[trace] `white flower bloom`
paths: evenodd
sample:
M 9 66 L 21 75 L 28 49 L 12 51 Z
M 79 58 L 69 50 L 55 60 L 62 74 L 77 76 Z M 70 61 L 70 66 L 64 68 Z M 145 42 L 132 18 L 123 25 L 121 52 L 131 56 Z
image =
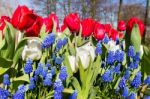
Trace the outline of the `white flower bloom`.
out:
M 93 60 L 94 60 L 95 56 L 95 49 L 92 45 L 91 42 L 88 42 L 88 43 L 78 48 L 80 49 L 81 48 L 88 51 L 89 53 L 90 51 L 90 54 Z
M 115 44 L 117 43 L 116 42 L 112 40 L 111 39 L 108 43 L 108 49 L 111 51 L 115 51 L 120 49 L 120 46 Z
M 22 53 L 22 58 L 23 60 L 27 60 L 29 58 L 33 60 L 39 60 L 41 58 L 42 54 L 41 43 L 39 39 L 37 38 L 29 38 L 27 42 L 27 46 L 26 44 L 25 46 Z
M 76 61 L 75 56 L 68 56 L 69 61 L 71 68 L 74 73 L 77 72 L 78 68 Z
M 77 60 L 78 63 L 80 58 L 82 65 L 84 69 L 87 69 L 89 65 L 90 59 L 90 52 L 86 50 L 81 48 L 77 48 L 76 52 L 77 50 L 77 56 L 76 54 Z

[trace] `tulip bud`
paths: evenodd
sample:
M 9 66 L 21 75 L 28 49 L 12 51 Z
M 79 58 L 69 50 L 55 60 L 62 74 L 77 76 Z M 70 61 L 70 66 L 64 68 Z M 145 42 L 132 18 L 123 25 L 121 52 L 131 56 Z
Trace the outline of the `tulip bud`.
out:
M 83 20 L 81 24 L 82 26 L 82 35 L 83 37 L 87 37 L 91 35 L 92 34 L 94 30 L 95 22 L 94 20 L 90 18 L 87 18 Z
M 116 40 L 119 36 L 119 35 L 118 31 L 112 28 L 110 31 L 110 38 L 112 38 L 112 40 L 116 41 Z
M 51 13 L 49 16 L 43 19 L 43 24 L 45 24 L 46 27 L 46 32 L 48 32 L 51 33 L 54 26 L 54 22 L 56 23 L 56 29 L 58 29 L 59 28 L 59 21 L 58 21 L 58 18 L 55 13 Z M 55 21 L 53 22 L 53 21 Z
M 94 30 L 94 38 L 97 40 L 103 40 L 103 39 L 105 35 L 105 31 L 106 33 L 104 25 L 99 23 L 96 23 Z
M 69 15 L 64 18 L 64 24 L 69 28 L 71 32 L 79 32 L 80 28 L 80 19 L 78 14 L 76 13 L 70 13 Z
M 117 30 L 120 31 L 125 31 L 126 29 L 126 25 L 124 21 L 122 20 L 118 22 Z
M 137 24 L 139 28 L 141 37 L 142 37 L 145 29 L 145 27 L 142 21 L 142 20 L 137 19 L 137 18 L 134 17 L 130 19 L 127 24 L 127 33 L 129 33 L 130 34 L 134 25 Z
M 39 60 L 41 58 L 42 54 L 41 43 L 39 39 L 37 38 L 31 38 L 27 40 L 27 45 L 25 45 L 22 53 L 22 59 L 25 60 L 30 59 L 35 60 Z
M 3 31 L 6 25 L 5 21 L 10 22 L 11 22 L 11 19 L 7 16 L 1 16 L 0 21 L 0 31 L 2 31 L 1 34 L 2 32 L 2 37 L 4 37 L 4 33 L 3 32 L 5 31 Z

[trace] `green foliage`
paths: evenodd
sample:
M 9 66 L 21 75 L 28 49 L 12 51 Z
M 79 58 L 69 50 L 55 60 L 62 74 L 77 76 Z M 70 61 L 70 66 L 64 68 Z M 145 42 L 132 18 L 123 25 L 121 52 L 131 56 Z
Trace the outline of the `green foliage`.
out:
M 148 76 L 146 75 L 150 75 L 150 63 L 149 58 L 150 60 L 150 48 L 149 48 L 145 46 L 143 48 L 144 52 L 141 62 L 141 69 L 144 75 L 144 79 L 145 78 Z

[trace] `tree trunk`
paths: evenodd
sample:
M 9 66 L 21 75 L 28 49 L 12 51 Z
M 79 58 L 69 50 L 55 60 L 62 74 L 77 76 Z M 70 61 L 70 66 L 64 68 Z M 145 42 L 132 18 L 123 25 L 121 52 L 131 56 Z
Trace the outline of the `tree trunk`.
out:
M 71 0 L 68 0 L 68 15 L 71 11 Z
M 123 0 L 119 0 L 119 4 L 118 13 L 118 23 L 121 18 L 121 12 L 122 8 Z
M 96 14 L 96 0 L 91 0 L 91 18 L 95 19 L 96 17 L 95 18 Z
M 145 17 L 144 19 L 145 29 L 143 37 L 142 42 L 145 43 L 145 39 L 147 28 L 146 30 L 147 26 L 146 28 L 147 24 L 147 21 L 149 13 L 149 0 L 146 0 L 146 4 Z

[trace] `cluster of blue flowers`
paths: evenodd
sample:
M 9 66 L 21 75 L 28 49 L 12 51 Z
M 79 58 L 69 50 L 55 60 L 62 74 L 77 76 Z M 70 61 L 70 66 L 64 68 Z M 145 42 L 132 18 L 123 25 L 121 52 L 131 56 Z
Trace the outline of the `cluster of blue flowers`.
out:
M 33 61 L 30 59 L 29 58 L 26 62 L 25 66 L 24 67 L 24 71 L 26 74 L 30 74 L 32 72 L 33 68 L 32 67 Z
M 42 48 L 45 49 L 51 47 L 55 41 L 56 38 L 54 33 L 50 33 L 49 35 L 48 33 L 48 37 L 47 35 L 42 44 Z
M 101 69 L 102 67 L 105 72 L 102 72 L 101 77 L 102 83 L 106 84 L 110 84 L 117 81 L 117 80 L 119 81 L 118 86 L 116 89 L 116 92 L 121 94 L 123 98 L 131 99 L 135 99 L 135 97 L 137 97 L 136 91 L 135 93 L 133 90 L 138 90 L 138 89 L 142 83 L 142 76 L 140 71 L 138 71 L 134 77 L 131 77 L 134 79 L 130 79 L 131 76 L 133 76 L 132 72 L 136 69 L 137 71 L 139 66 L 140 60 L 140 52 L 136 52 L 136 54 L 133 46 L 129 46 L 129 51 L 128 49 L 127 55 L 126 57 L 129 63 L 128 66 L 124 66 L 123 64 L 125 57 L 125 52 L 121 50 L 121 48 L 115 51 L 108 51 L 106 58 L 103 58 L 102 62 L 101 63 Z M 105 40 L 106 38 L 102 41 L 104 42 L 98 42 L 96 46 L 95 52 L 97 55 L 101 55 L 102 53 L 102 43 L 107 44 Z M 150 76 L 149 76 L 145 79 L 144 84 L 150 85 Z
M 68 43 L 68 39 L 66 38 L 62 39 L 58 39 L 56 46 L 56 51 L 58 51 L 64 46 Z

